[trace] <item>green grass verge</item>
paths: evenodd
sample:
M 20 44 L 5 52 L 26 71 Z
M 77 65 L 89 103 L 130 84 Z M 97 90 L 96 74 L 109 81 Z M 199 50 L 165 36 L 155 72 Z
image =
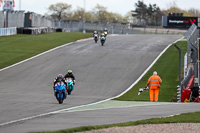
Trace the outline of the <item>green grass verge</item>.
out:
M 200 114 L 200 112 L 194 112 L 192 113 L 185 113 L 171 117 L 161 118 L 155 118 L 144 120 L 137 121 L 133 122 L 120 123 L 116 124 L 105 125 L 95 126 L 89 126 L 74 128 L 63 130 L 56 131 L 50 132 L 49 131 L 43 132 L 36 132 L 39 133 L 70 133 L 86 131 L 93 130 L 101 129 L 106 128 L 115 127 L 119 127 L 134 126 L 144 124 L 158 124 L 179 123 L 200 123 L 200 118 L 199 120 Z
M 62 33 L 52 33 L 37 35 L 16 35 L 12 36 L 0 37 L 0 69 L 11 65 L 31 57 L 61 45 L 81 39 L 90 37 L 93 35 L 90 33 L 84 33 L 86 34 L 80 33 L 66 33 L 60 32 Z
M 149 90 L 144 91 L 141 95 L 137 95 L 139 88 L 144 88 L 149 78 L 153 73 L 153 71 L 157 71 L 159 76 L 160 76 L 163 81 L 159 92 L 159 102 L 165 102 L 174 101 L 176 98 L 178 81 L 178 77 L 179 69 L 178 70 L 179 64 L 179 53 L 177 49 L 172 45 L 159 59 L 154 65 L 145 75 L 133 88 L 122 96 L 118 98 L 114 99 L 117 100 L 136 101 L 150 101 L 149 98 Z M 177 42 L 177 46 L 181 48 L 182 52 L 182 63 L 183 63 L 185 52 L 186 54 L 187 46 L 187 42 L 185 41 L 179 41 L 181 42 Z

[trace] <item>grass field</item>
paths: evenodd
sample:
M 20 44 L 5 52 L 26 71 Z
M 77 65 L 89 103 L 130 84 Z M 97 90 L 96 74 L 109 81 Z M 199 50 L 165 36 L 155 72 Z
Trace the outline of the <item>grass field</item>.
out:
M 88 33 L 85 34 L 81 33 L 65 33 L 61 32 L 63 33 L 53 33 L 37 35 L 16 35 L 12 36 L 0 37 L 0 69 L 11 65 L 31 57 L 48 50 L 67 43 L 76 41 L 77 40 L 85 38 L 92 37 L 92 34 Z
M 192 113 L 185 113 L 178 115 L 170 117 L 162 118 L 155 118 L 144 120 L 137 121 L 133 122 L 120 123 L 116 124 L 105 125 L 97 126 L 91 126 L 81 127 L 69 129 L 57 131 L 49 132 L 36 132 L 39 133 L 71 133 L 85 131 L 101 129 L 106 128 L 113 127 L 117 127 L 134 126 L 144 124 L 158 124 L 179 123 L 200 123 L 200 118 L 199 120 L 200 114 L 200 112 L 194 112 Z
M 150 101 L 149 98 L 149 90 L 145 91 L 140 95 L 139 96 L 137 95 L 139 88 L 144 88 L 149 78 L 153 73 L 153 71 L 157 71 L 159 76 L 161 77 L 163 82 L 161 85 L 161 87 L 159 93 L 159 102 L 167 102 L 176 100 L 178 80 L 178 76 L 179 68 L 178 70 L 179 64 L 179 53 L 177 49 L 172 45 L 160 58 L 154 65 L 146 74 L 132 89 L 122 96 L 118 98 L 114 99 L 117 100 L 136 101 Z M 181 41 L 176 44 L 181 48 L 182 52 L 182 64 L 183 62 L 184 56 L 186 52 L 187 48 L 187 42 L 185 41 Z

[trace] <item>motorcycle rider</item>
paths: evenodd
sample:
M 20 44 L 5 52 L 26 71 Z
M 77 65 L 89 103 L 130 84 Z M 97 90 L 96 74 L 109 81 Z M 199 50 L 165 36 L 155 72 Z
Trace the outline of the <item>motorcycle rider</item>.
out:
M 105 38 L 107 36 L 108 32 L 107 28 L 105 28 L 104 30 Z
M 93 36 L 94 39 L 96 43 L 97 43 L 97 42 L 99 38 L 99 36 L 98 31 L 94 31 Z
M 101 35 L 101 38 L 104 37 L 106 38 L 105 34 L 103 32 Z
M 95 35 L 99 36 L 98 31 L 94 31 L 93 33 L 93 37 L 95 37 Z
M 72 70 L 68 70 L 68 73 L 64 76 L 65 80 L 67 78 L 72 78 L 73 82 L 74 86 L 75 85 L 75 81 L 76 83 L 75 78 L 75 77 L 72 72 Z
M 61 82 L 62 81 L 67 87 L 67 84 L 63 75 L 61 74 L 59 74 L 54 80 L 53 85 L 54 93 L 55 91 L 55 86 L 57 82 Z

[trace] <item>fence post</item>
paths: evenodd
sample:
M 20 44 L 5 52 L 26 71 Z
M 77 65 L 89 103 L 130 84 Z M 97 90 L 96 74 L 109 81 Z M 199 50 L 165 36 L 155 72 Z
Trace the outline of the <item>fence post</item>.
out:
M 181 86 L 181 54 L 182 52 L 180 48 L 175 44 L 174 45 L 179 52 L 179 86 Z
M 182 52 L 180 48 L 175 44 L 174 45 L 179 52 L 179 85 L 177 87 L 177 99 L 178 101 L 176 102 L 181 102 L 181 88 L 182 90 L 181 83 L 181 54 Z

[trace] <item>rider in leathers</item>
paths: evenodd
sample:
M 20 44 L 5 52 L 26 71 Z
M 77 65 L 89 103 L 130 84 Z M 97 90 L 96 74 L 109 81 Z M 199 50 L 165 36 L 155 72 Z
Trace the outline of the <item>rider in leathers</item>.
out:
M 75 85 L 75 81 L 76 83 L 75 78 L 76 77 L 72 74 L 72 70 L 68 70 L 68 73 L 64 76 L 65 80 L 67 78 L 72 78 L 73 82 L 74 86 Z
M 94 31 L 93 33 L 93 37 L 95 37 L 95 35 L 99 36 L 98 31 Z
M 53 88 L 55 92 L 55 86 L 57 82 L 61 82 L 62 81 L 67 87 L 67 84 L 63 75 L 61 74 L 59 74 L 54 80 L 53 84 Z

